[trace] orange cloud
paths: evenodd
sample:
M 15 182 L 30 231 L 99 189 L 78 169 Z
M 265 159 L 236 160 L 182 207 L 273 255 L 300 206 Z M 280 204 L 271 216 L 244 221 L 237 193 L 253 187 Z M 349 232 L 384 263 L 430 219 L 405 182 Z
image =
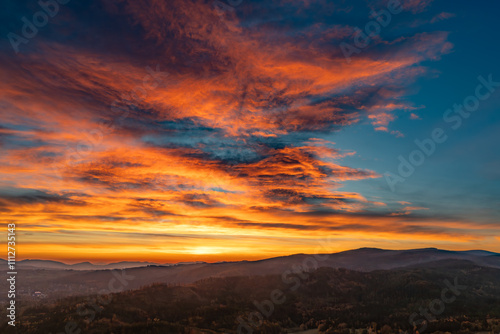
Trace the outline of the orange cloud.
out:
M 123 6 L 105 5 L 106 15 L 123 17 L 134 24 L 123 36 L 96 36 L 96 43 L 108 38 L 106 52 L 94 45 L 59 43 L 57 38 L 40 43 L 38 52 L 22 54 L 14 59 L 0 55 L 0 94 L 1 104 L 0 207 L 2 222 L 17 221 L 24 234 L 24 256 L 75 259 L 87 255 L 97 259 L 151 258 L 161 260 L 261 258 L 272 255 L 312 250 L 325 234 L 336 235 L 340 248 L 351 248 L 377 237 L 389 246 L 397 240 L 410 238 L 414 244 L 445 239 L 457 244 L 483 237 L 458 223 L 411 213 L 422 208 L 408 207 L 398 211 L 380 199 L 341 189 L 348 182 L 381 177 L 373 171 L 346 166 L 341 160 L 356 153 L 343 151 L 321 136 L 366 119 L 377 130 L 387 132 L 398 111 L 415 109 L 403 99 L 406 93 L 402 87 L 427 72 L 419 63 L 438 59 L 452 48 L 444 32 L 416 33 L 390 41 L 375 41 L 372 49 L 360 54 L 349 65 L 331 39 L 338 41 L 352 36 L 353 27 L 342 25 L 311 24 L 302 31 L 290 32 L 298 27 L 277 27 L 228 12 L 222 18 L 210 4 L 194 1 L 122 1 Z M 413 1 L 404 8 L 419 11 L 427 2 Z M 138 43 L 122 47 L 116 40 Z M 257 15 L 242 5 L 249 16 Z

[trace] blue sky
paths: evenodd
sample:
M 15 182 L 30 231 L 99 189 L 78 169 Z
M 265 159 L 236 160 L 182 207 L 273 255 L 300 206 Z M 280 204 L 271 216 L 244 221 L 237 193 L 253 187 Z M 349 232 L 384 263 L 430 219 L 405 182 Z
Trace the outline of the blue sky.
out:
M 449 40 L 453 45 L 453 50 L 439 60 L 425 63 L 435 75 L 418 79 L 413 86 L 414 94 L 406 98 L 420 108 L 413 112 L 419 116 L 419 120 L 410 120 L 409 113 L 401 112 L 390 127 L 405 134 L 404 138 L 395 138 L 387 133 L 370 131 L 370 124 L 361 124 L 346 128 L 331 138 L 340 146 L 356 151 L 357 155 L 343 159 L 349 165 L 368 168 L 382 174 L 387 171 L 396 173 L 400 154 L 406 157 L 417 148 L 413 140 L 429 138 L 433 129 L 437 127 L 447 129 L 448 141 L 438 145 L 435 153 L 404 182 L 397 185 L 395 193 L 391 192 L 384 179 L 361 181 L 345 187 L 387 198 L 415 203 L 427 207 L 435 213 L 444 213 L 467 217 L 472 220 L 483 220 L 493 224 L 499 224 L 500 192 L 499 174 L 500 166 L 499 150 L 500 134 L 498 130 L 500 94 L 496 91 L 486 101 L 482 101 L 478 109 L 455 131 L 443 120 L 443 113 L 457 103 L 462 104 L 465 97 L 472 95 L 479 82 L 476 77 L 492 75 L 495 82 L 500 80 L 500 69 L 498 63 L 500 48 L 492 39 L 498 28 L 493 10 L 485 10 L 486 6 L 459 1 L 453 7 L 453 12 L 456 16 L 448 20 L 436 23 L 438 29 L 450 31 Z M 431 9 L 447 11 L 445 2 L 436 2 Z

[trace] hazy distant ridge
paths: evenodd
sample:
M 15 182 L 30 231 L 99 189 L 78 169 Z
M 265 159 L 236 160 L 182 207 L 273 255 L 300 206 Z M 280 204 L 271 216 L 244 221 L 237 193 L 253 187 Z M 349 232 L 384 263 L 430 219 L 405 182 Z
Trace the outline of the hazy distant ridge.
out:
M 407 250 L 388 250 L 373 248 L 361 248 L 359 249 L 330 254 L 322 254 L 322 258 L 327 258 L 323 261 L 317 261 L 320 267 L 344 268 L 363 271 L 369 271 L 383 269 L 390 269 L 448 259 L 467 260 L 483 266 L 500 268 L 500 254 L 482 250 L 458 251 L 452 251 L 430 248 Z M 79 270 L 103 270 L 137 268 L 152 266 L 180 267 L 189 266 L 211 267 L 217 275 L 225 273 L 224 276 L 235 275 L 248 275 L 276 273 L 282 271 L 295 264 L 299 264 L 306 258 L 315 256 L 304 254 L 294 254 L 296 255 L 285 256 L 254 261 L 221 262 L 215 263 L 195 262 L 171 263 L 137 262 L 124 261 L 115 263 L 103 264 L 93 264 L 89 262 L 85 262 L 74 264 L 66 264 L 61 262 L 48 260 L 33 260 L 29 259 L 16 262 L 19 269 L 38 269 Z M 1 265 L 7 262 L 0 258 Z

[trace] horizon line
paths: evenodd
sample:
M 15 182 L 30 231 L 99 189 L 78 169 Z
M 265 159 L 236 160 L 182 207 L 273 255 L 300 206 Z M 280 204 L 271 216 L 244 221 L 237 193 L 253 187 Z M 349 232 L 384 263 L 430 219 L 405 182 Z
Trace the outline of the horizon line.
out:
M 21 260 L 17 260 L 14 262 L 31 261 L 47 261 L 59 263 L 70 266 L 82 264 L 88 264 L 98 266 L 102 266 L 123 263 L 142 263 L 152 265 L 171 265 L 188 264 L 205 263 L 209 264 L 224 263 L 249 262 L 255 262 L 285 257 L 300 255 L 330 254 L 336 254 L 353 251 L 362 250 L 398 251 L 408 251 L 431 250 L 454 252 L 485 252 L 500 255 L 500 253 L 488 250 L 482 249 L 459 250 L 449 249 L 444 249 L 433 247 L 414 248 L 402 249 L 388 249 L 373 247 L 362 247 L 351 249 L 329 253 L 293 253 L 291 254 L 251 260 L 246 259 L 229 261 L 215 261 L 211 262 L 198 260 L 160 263 L 159 262 L 124 260 L 115 262 L 94 262 L 86 261 L 71 263 L 64 262 L 56 260 L 33 258 L 34 259 L 26 258 Z M 9 262 L 5 258 L 0 258 L 1 261 Z

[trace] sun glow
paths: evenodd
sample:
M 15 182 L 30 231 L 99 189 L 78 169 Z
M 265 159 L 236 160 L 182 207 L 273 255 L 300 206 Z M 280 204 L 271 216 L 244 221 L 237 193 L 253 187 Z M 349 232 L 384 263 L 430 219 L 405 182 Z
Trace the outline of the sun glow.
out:
M 197 255 L 215 254 L 219 254 L 223 252 L 220 248 L 216 247 L 215 247 L 199 246 L 201 247 L 196 247 L 191 249 L 187 251 L 187 253 Z

